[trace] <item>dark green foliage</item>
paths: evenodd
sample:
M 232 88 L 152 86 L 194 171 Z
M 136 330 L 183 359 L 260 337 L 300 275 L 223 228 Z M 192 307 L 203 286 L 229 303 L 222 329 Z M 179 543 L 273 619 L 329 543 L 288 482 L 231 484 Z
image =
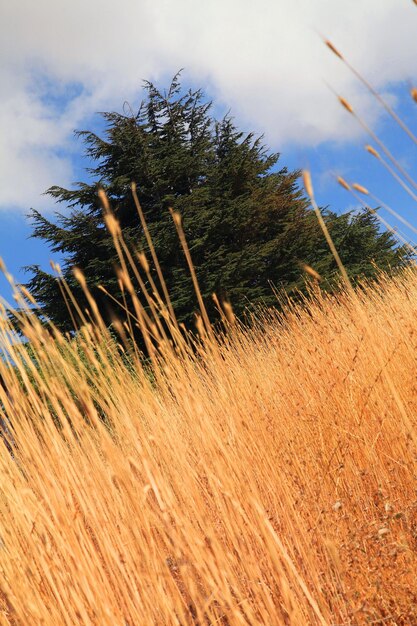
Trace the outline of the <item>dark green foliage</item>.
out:
M 228 298 L 239 316 L 249 304 L 262 302 L 268 305 L 277 305 L 272 286 L 294 294 L 304 289 L 306 279 L 301 264 L 311 265 L 324 276 L 326 288 L 331 288 L 337 275 L 336 266 L 314 215 L 299 187 L 298 173 L 276 168 L 279 154 L 269 154 L 259 138 L 238 131 L 229 116 L 217 122 L 211 117 L 211 104 L 205 102 L 201 91 L 182 92 L 177 75 L 167 92 L 162 93 L 151 83 L 145 84 L 146 97 L 137 114 L 103 113 L 107 128 L 104 138 L 86 130 L 78 133 L 85 143 L 87 155 L 95 165 L 90 171 L 94 183 L 78 183 L 72 191 L 53 186 L 48 193 L 71 209 L 66 215 L 56 214 L 56 224 L 32 210 L 33 236 L 44 240 L 65 259 L 63 272 L 78 301 L 84 306 L 84 297 L 71 272 L 73 266 L 81 267 L 106 320 L 121 314 L 96 286 L 102 283 L 120 301 L 120 293 L 114 270 L 118 263 L 112 241 L 105 229 L 97 194 L 100 185 L 106 190 L 129 245 L 138 250 L 147 250 L 130 190 L 130 181 L 136 181 L 140 199 L 178 317 L 189 324 L 197 307 L 189 275 L 168 209 L 171 205 L 183 215 L 185 231 L 202 291 L 210 312 L 214 316 L 211 294 L 215 291 L 220 299 Z M 405 248 L 396 246 L 391 234 L 379 232 L 377 220 L 370 212 L 339 215 L 325 209 L 323 214 L 348 272 L 353 277 L 375 275 L 377 265 L 384 270 L 393 270 L 407 262 L 408 254 Z M 30 267 L 33 274 L 28 286 L 43 308 L 44 313 L 63 330 L 71 329 L 73 324 L 62 298 L 57 280 L 37 267 Z

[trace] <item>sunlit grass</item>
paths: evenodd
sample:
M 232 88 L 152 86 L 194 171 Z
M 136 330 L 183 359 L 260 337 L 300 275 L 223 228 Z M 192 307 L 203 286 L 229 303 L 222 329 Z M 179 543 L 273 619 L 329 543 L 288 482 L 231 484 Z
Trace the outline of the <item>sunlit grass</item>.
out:
M 249 329 L 239 325 L 229 304 L 216 301 L 225 327 L 212 329 L 205 310 L 178 214 L 172 214 L 200 302 L 199 339 L 186 333 L 177 322 L 134 187 L 134 197 L 156 275 L 143 252 L 135 256 L 128 250 L 103 192 L 105 219 L 120 258 L 119 282 L 127 321 L 114 321 L 112 334 L 104 325 L 81 271 L 74 272 L 84 290 L 89 309 L 81 312 L 64 282 L 61 291 L 81 327 L 75 337 L 64 336 L 51 325 L 42 325 L 33 311 L 34 301 L 24 289 L 15 287 L 19 308 L 16 319 L 28 343 L 17 341 L 4 309 L 0 311 L 0 403 L 4 442 L 0 444 L 0 625 L 29 626 L 275 625 L 417 624 L 417 550 L 416 445 L 417 275 L 413 266 L 395 278 L 381 277 L 378 283 L 354 290 L 334 249 L 345 288 L 336 297 L 325 296 L 316 285 L 309 301 L 287 308 L 286 314 L 258 310 Z M 375 198 L 364 186 L 338 179 L 346 190 Z M 303 180 L 319 217 L 311 182 L 307 172 Z M 141 330 L 146 359 L 131 338 Z M 305 266 L 306 273 L 316 282 L 321 279 L 313 267 Z M 353 109 L 346 100 L 342 103 L 352 115 Z M 374 147 L 367 150 L 382 161 Z
M 209 339 L 197 349 L 155 357 L 155 376 L 151 379 L 131 354 L 132 367 L 103 330 L 86 329 L 78 342 L 52 337 L 35 322 L 26 322 L 26 333 L 34 347 L 38 364 L 30 373 L 23 346 L 7 346 L 20 373 L 2 364 L 2 375 L 9 393 L 1 392 L 5 410 L 14 428 L 15 450 L 13 459 L 4 446 L 0 460 L 2 491 L 0 505 L 1 569 L 1 624 L 121 624 L 272 624 L 413 623 L 415 619 L 415 582 L 417 529 L 415 427 L 417 400 L 415 384 L 417 281 L 412 269 L 394 281 L 382 279 L 377 287 L 327 300 L 319 294 L 306 310 L 294 308 L 283 321 L 274 314 L 263 315 L 251 331 L 233 328 L 225 338 Z M 406 414 L 406 420 L 389 388 L 387 375 L 394 385 Z

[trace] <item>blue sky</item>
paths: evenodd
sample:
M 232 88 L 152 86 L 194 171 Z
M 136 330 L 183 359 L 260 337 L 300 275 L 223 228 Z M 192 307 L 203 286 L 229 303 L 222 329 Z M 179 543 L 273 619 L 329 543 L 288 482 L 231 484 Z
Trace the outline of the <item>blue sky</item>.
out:
M 364 185 L 416 226 L 414 203 L 363 148 L 369 140 L 338 103 L 332 89 L 345 96 L 391 149 L 404 167 L 416 173 L 416 148 L 380 110 L 359 83 L 324 46 L 318 33 L 326 35 L 367 76 L 417 134 L 417 104 L 410 99 L 409 86 L 417 84 L 415 61 L 417 57 L 417 9 L 411 0 L 260 0 L 257 4 L 246 0 L 179 0 L 175 1 L 125 0 L 117 4 L 108 0 L 64 3 L 24 0 L 4 6 L 0 28 L 0 52 L 6 61 L 0 71 L 5 96 L 0 104 L 0 254 L 19 282 L 27 278 L 20 268 L 37 262 L 48 270 L 51 254 L 45 244 L 29 238 L 31 230 L 24 215 L 32 206 L 51 216 L 56 207 L 42 193 L 51 183 L 69 187 L 74 180 L 85 180 L 82 142 L 75 140 L 71 131 L 77 128 L 99 129 L 100 123 L 96 110 L 120 110 L 127 99 L 135 109 L 141 97 L 141 80 L 148 78 L 163 86 L 180 67 L 185 67 L 184 80 L 194 87 L 203 87 L 208 98 L 215 100 L 217 114 L 231 110 L 240 129 L 262 133 L 271 150 L 281 152 L 281 164 L 291 168 L 311 168 L 318 202 L 339 212 L 356 207 L 358 202 L 334 182 L 335 174 Z M 10 296 L 5 281 L 0 278 L 0 296 Z M 399 224 L 385 212 L 380 212 L 394 227 Z M 415 236 L 401 226 L 410 240 Z

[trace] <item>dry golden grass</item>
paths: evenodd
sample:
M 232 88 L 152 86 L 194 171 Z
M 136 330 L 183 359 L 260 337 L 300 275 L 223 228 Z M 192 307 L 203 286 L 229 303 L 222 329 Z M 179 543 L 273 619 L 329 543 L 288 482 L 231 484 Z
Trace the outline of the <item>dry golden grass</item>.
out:
M 0 626 L 120 626 L 311 625 L 344 626 L 360 624 L 417 625 L 417 455 L 416 451 L 417 271 L 412 267 L 394 280 L 382 277 L 377 285 L 354 292 L 316 204 L 309 172 L 304 173 L 305 186 L 339 268 L 346 289 L 336 298 L 325 297 L 318 288 L 309 304 L 290 307 L 285 316 L 260 311 L 250 330 L 239 327 L 229 303 L 222 303 L 226 333 L 215 333 L 208 320 L 178 213 L 172 213 L 202 312 L 196 323 L 202 340 L 183 334 L 177 323 L 134 185 L 132 191 L 162 293 L 158 292 L 144 253 L 137 254 L 140 271 L 126 246 L 105 194 L 101 193 L 106 222 L 120 258 L 119 284 L 125 300 L 133 303 L 125 325 L 114 323 L 126 351 L 109 335 L 80 271 L 74 273 L 84 289 L 90 309 L 76 339 L 64 337 L 52 326 L 42 327 L 30 308 L 19 314 L 21 326 L 34 352 L 15 342 L 4 311 L 0 311 L 0 347 L 5 356 L 0 362 L 0 416 L 8 426 L 5 445 L 0 442 Z M 390 162 L 409 183 L 409 178 L 376 135 L 364 123 L 345 98 L 338 98 L 383 151 L 386 162 L 372 146 L 365 147 L 398 180 Z M 414 134 L 328 40 L 326 45 L 347 65 L 414 142 Z M 146 363 L 128 337 L 139 324 L 149 358 Z M 376 197 L 361 184 L 337 180 L 347 191 Z M 18 303 L 36 305 L 24 288 L 16 288 Z M 134 276 L 148 305 L 138 300 L 130 275 Z M 67 287 L 62 283 L 63 297 L 77 310 Z M 303 267 L 316 282 L 321 279 L 313 267 Z
M 16 447 L 13 459 L 1 442 L 0 551 L 0 624 L 17 626 L 82 625 L 116 626 L 220 624 L 417 624 L 416 572 L 417 558 L 416 442 L 417 277 L 412 269 L 394 281 L 382 279 L 378 287 L 328 300 L 318 293 L 309 308 L 293 308 L 284 320 L 273 314 L 264 315 L 251 331 L 234 327 L 227 337 L 210 338 L 195 352 L 183 345 L 180 355 L 154 356 L 155 374 L 151 378 L 132 354 L 133 367 L 127 367 L 104 330 L 86 329 L 76 345 L 55 333 L 55 339 L 28 316 L 25 330 L 37 353 L 38 369 L 29 365 L 22 345 L 11 346 L 5 321 L 1 338 L 21 373 L 0 363 L 7 392 L 0 390 L 4 410 L 13 424 Z

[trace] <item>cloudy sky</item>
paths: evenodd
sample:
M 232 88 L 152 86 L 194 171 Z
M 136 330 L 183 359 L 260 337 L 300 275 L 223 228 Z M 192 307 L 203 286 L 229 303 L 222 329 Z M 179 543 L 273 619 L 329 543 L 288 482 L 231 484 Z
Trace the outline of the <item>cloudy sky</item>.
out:
M 324 46 L 320 36 L 328 36 L 355 66 L 375 85 L 415 128 L 416 109 L 407 95 L 410 86 L 417 84 L 417 8 L 412 0 L 197 0 L 71 0 L 22 0 L 3 2 L 0 11 L 1 94 L 0 105 L 0 253 L 20 279 L 18 267 L 31 262 L 45 263 L 50 255 L 42 243 L 26 240 L 30 230 L 23 216 L 31 206 L 49 212 L 55 208 L 42 194 L 51 184 L 69 185 L 83 176 L 82 146 L 73 137 L 74 128 L 94 128 L 97 123 L 96 110 L 121 110 L 125 101 L 138 106 L 142 79 L 151 79 L 163 86 L 179 68 L 185 68 L 184 78 L 189 85 L 203 88 L 219 112 L 231 110 L 240 128 L 264 133 L 267 145 L 282 153 L 282 163 L 294 167 L 312 167 L 321 202 L 341 211 L 352 206 L 353 199 L 334 190 L 333 172 L 349 176 L 362 176 L 361 183 L 378 185 L 378 193 L 392 203 L 399 198 L 384 174 L 366 159 L 362 149 L 365 139 L 359 127 L 339 105 L 333 91 L 343 94 L 398 155 L 405 166 L 414 166 L 413 146 L 401 140 L 398 132 L 390 127 L 373 100 L 347 70 Z M 411 220 L 412 208 L 406 198 L 400 198 L 401 206 Z

